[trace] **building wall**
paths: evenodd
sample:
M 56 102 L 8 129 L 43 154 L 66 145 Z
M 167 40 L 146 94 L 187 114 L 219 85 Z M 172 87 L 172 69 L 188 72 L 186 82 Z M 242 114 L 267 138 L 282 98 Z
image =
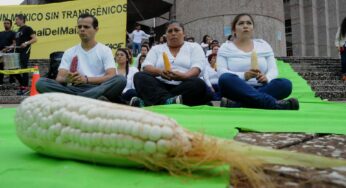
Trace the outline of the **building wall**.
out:
M 286 48 L 283 1 L 263 0 L 244 0 L 240 1 L 236 0 L 201 0 L 197 1 L 185 0 L 178 0 L 176 3 L 175 15 L 177 20 L 184 24 L 187 35 L 192 36 L 199 42 L 202 40 L 203 35 L 207 34 L 222 42 L 226 40 L 227 36 L 224 36 L 224 27 L 230 27 L 233 19 L 237 14 L 246 12 L 253 15 L 255 23 L 255 38 L 262 38 L 270 43 L 277 56 L 286 56 Z
M 291 0 L 289 1 L 285 1 L 285 7 L 291 7 L 286 9 L 285 17 L 286 20 L 291 20 L 292 36 L 291 40 L 293 48 L 293 56 L 318 56 L 339 57 L 338 53 L 334 45 L 335 35 L 342 20 L 346 15 L 346 0 Z
M 276 56 L 284 56 L 288 55 L 299 56 L 318 56 L 339 57 L 338 53 L 334 45 L 336 31 L 342 20 L 346 15 L 346 0 L 240 0 L 200 0 L 196 1 L 188 0 L 168 0 L 173 3 L 169 18 L 176 19 L 185 25 L 187 35 L 195 37 L 197 43 L 202 40 L 203 35 L 207 34 L 220 41 L 225 41 L 227 37 L 224 34 L 224 27 L 230 27 L 232 20 L 236 14 L 245 12 L 253 15 L 255 22 L 255 38 L 262 38 L 270 43 L 274 50 Z M 25 0 L 22 4 L 40 4 L 53 2 L 48 0 Z M 65 0 L 54 0 L 56 2 Z M 285 34 L 285 27 L 287 32 Z

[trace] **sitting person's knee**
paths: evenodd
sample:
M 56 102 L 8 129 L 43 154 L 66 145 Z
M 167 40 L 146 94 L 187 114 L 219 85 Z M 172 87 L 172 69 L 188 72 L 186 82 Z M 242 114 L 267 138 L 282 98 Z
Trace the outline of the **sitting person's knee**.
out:
M 218 82 L 219 86 L 223 85 L 228 82 L 235 77 L 236 77 L 238 76 L 231 73 L 225 73 L 223 74 L 219 77 L 219 81 Z
M 292 89 L 292 82 L 289 80 L 285 78 L 278 78 L 271 81 L 272 82 L 273 82 L 282 88 L 286 88 L 290 90 Z
M 46 83 L 48 78 L 40 78 L 36 83 L 35 87 L 36 85 L 36 90 L 40 93 L 44 91 L 46 87 Z

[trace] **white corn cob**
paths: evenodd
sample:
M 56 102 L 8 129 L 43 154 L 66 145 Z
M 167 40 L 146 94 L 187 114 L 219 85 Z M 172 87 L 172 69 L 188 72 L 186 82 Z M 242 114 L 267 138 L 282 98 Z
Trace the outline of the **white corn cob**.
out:
M 51 156 L 95 162 L 107 164 L 126 165 L 126 166 L 143 164 L 152 169 L 166 169 L 173 173 L 188 172 L 197 167 L 206 166 L 213 167 L 228 164 L 244 173 L 249 179 L 252 186 L 262 186 L 264 182 L 268 188 L 270 185 L 259 166 L 264 163 L 319 167 L 330 167 L 345 166 L 346 162 L 342 160 L 336 160 L 304 154 L 300 154 L 284 151 L 277 151 L 236 142 L 209 137 L 202 134 L 192 133 L 180 127 L 173 119 L 137 108 L 114 104 L 81 97 L 64 94 L 51 93 L 38 95 L 25 99 L 17 109 L 16 120 L 17 135 L 22 142 L 37 152 Z
M 95 162 L 114 164 L 123 164 L 124 160 L 119 162 L 119 158 L 135 158 L 139 156 L 146 158 L 163 158 L 174 154 L 188 151 L 191 147 L 189 140 L 189 135 L 170 118 L 164 116 L 140 109 L 93 100 L 86 98 L 54 93 L 55 94 L 44 94 L 28 98 L 18 107 L 16 115 L 17 134 L 24 143 L 33 149 L 41 153 L 49 155 L 82 160 L 91 160 Z

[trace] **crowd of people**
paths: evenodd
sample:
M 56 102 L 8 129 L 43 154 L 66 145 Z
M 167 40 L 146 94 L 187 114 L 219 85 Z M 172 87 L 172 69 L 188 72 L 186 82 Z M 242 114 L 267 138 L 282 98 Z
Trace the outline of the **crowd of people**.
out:
M 155 105 L 174 104 L 182 104 L 190 106 L 211 104 L 212 100 L 219 100 L 222 107 L 238 107 L 287 110 L 299 110 L 299 101 L 294 98 L 285 99 L 292 93 L 292 83 L 286 78 L 277 78 L 278 72 L 272 48 L 265 40 L 253 38 L 254 26 L 254 21 L 250 14 L 241 14 L 236 16 L 232 24 L 233 36 L 223 43 L 212 39 L 209 35 L 204 36 L 201 44 L 195 42 L 193 37 L 186 37 L 183 24 L 171 20 L 167 25 L 165 35 L 160 38 L 161 43 L 150 47 L 148 43 L 142 41 L 142 37 L 149 37 L 137 26 L 134 32 L 128 33 L 136 38 L 135 45 L 132 50 L 128 48 L 118 48 L 114 56 L 108 47 L 96 41 L 96 35 L 99 29 L 97 18 L 89 14 L 81 14 L 77 21 L 78 32 L 81 43 L 65 51 L 63 55 L 56 79 L 42 78 L 37 82 L 36 87 L 40 93 L 51 92 L 60 92 L 139 107 Z M 256 53 L 258 64 L 256 68 L 252 66 L 252 55 Z
M 200 43 L 196 42 L 194 37 L 185 35 L 184 27 L 180 22 L 172 21 L 167 24 L 165 35 L 161 36 L 159 41 L 152 46 L 145 40 L 156 36 L 152 33 L 147 35 L 138 24 L 133 31 L 126 34 L 132 41 L 132 48 L 119 48 L 114 55 L 109 48 L 97 41 L 95 37 L 99 29 L 97 17 L 89 14 L 81 14 L 76 22 L 81 43 L 65 51 L 61 61 L 56 79 L 41 78 L 37 84 L 37 89 L 40 93 L 49 92 L 61 92 L 140 107 L 146 106 L 168 104 L 184 104 L 190 106 L 210 104 L 210 101 L 221 101 L 220 107 L 241 107 L 271 109 L 282 109 L 295 110 L 299 109 L 299 101 L 295 98 L 286 99 L 292 93 L 292 82 L 284 78 L 278 78 L 278 70 L 271 46 L 265 40 L 253 38 L 255 24 L 251 15 L 246 13 L 235 16 L 231 26 L 232 33 L 225 42 L 214 41 L 210 35 L 205 35 Z M 3 20 L 4 31 L 0 32 L 0 69 L 4 70 L 3 56 L 7 53 L 19 53 L 20 68 L 27 68 L 30 56 L 31 45 L 38 41 L 33 29 L 25 24 L 27 18 L 22 14 L 16 14 L 15 23 L 19 28 L 17 32 L 12 30 L 12 20 L 8 19 Z M 346 18 L 344 18 L 336 34 L 335 45 L 341 56 L 342 72 L 342 80 L 346 81 Z M 28 93 L 28 73 L 9 75 L 9 82 L 15 85 L 16 79 L 19 84 L 18 96 Z M 170 68 L 165 68 L 163 53 L 167 54 Z M 258 66 L 253 67 L 252 57 L 255 52 L 257 59 Z M 0 86 L 2 85 L 4 75 L 0 73 Z
M 0 32 L 0 44 L 1 56 L 3 56 L 3 53 L 13 53 L 15 52 L 19 54 L 19 60 L 20 68 L 25 69 L 23 68 L 28 68 L 29 61 L 31 49 L 31 45 L 38 41 L 35 32 L 31 27 L 26 25 L 26 17 L 22 14 L 17 14 L 15 17 L 15 23 L 19 28 L 17 32 L 12 31 L 12 21 L 9 19 L 5 19 L 3 23 L 5 31 Z M 17 74 L 10 76 L 10 82 L 14 84 L 16 79 L 19 83 L 19 89 L 17 93 L 19 95 L 24 95 L 29 91 L 28 87 L 29 83 L 29 73 L 24 73 L 22 74 Z M 4 84 L 3 83 L 3 74 L 0 74 L 0 85 Z M 4 69 L 4 63 L 0 61 L 0 69 Z M 16 55 L 15 53 L 11 55 Z

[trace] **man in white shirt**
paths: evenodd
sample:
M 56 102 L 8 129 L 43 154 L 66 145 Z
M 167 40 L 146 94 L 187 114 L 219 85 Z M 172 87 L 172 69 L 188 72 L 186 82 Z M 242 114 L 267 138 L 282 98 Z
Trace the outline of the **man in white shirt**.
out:
M 147 39 L 152 35 L 146 34 L 142 29 L 141 31 L 141 26 L 138 24 L 137 24 L 134 31 L 130 34 L 129 34 L 132 39 L 133 42 L 132 47 L 132 52 L 134 56 L 136 56 L 140 53 L 141 49 L 142 40 L 143 38 Z
M 81 43 L 67 50 L 64 54 L 61 61 L 57 78 L 54 80 L 46 78 L 42 78 L 37 82 L 36 87 L 40 93 L 49 92 L 60 92 L 74 95 L 78 95 L 87 97 L 115 102 L 122 92 L 126 85 L 126 81 L 125 77 L 116 75 L 115 62 L 110 48 L 96 41 L 95 37 L 98 30 L 98 20 L 93 15 L 87 14 L 81 14 L 78 19 L 78 33 L 81 40 Z

